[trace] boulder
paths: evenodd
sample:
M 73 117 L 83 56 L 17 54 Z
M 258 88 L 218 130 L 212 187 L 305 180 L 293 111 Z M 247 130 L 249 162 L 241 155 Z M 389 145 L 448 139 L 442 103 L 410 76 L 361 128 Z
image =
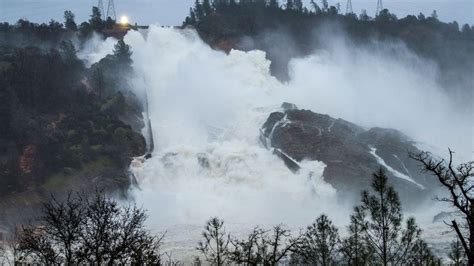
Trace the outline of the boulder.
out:
M 327 166 L 324 172 L 324 178 L 338 190 L 344 193 L 348 192 L 358 196 L 361 190 L 369 188 L 373 172 L 381 167 L 385 169 L 389 177 L 389 181 L 397 190 L 404 201 L 429 197 L 436 183 L 431 177 L 421 172 L 419 166 L 409 158 L 409 152 L 419 152 L 411 139 L 398 130 L 381 128 L 372 128 L 367 130 L 351 122 L 306 110 L 300 110 L 294 105 L 285 102 L 280 112 L 271 113 L 260 131 L 260 139 L 264 145 L 282 159 L 287 166 L 294 171 L 298 170 L 299 162 L 306 160 L 316 160 L 324 162 Z

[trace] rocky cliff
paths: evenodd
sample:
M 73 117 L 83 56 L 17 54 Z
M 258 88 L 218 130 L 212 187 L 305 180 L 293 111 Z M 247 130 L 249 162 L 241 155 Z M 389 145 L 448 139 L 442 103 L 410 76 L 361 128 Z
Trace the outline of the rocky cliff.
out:
M 284 103 L 281 111 L 271 113 L 261 129 L 261 139 L 263 144 L 284 160 L 288 167 L 294 171 L 298 171 L 300 162 L 304 160 L 316 160 L 324 162 L 327 166 L 324 172 L 325 180 L 331 184 L 340 192 L 358 195 L 360 191 L 369 187 L 372 173 L 381 167 L 387 171 L 390 183 L 396 188 L 404 201 L 409 201 L 414 199 L 427 198 L 435 187 L 430 176 L 423 174 L 416 163 L 408 157 L 410 152 L 419 152 L 412 140 L 401 132 L 393 129 L 377 128 L 365 129 L 351 122 L 306 110 L 300 110 L 295 105 Z

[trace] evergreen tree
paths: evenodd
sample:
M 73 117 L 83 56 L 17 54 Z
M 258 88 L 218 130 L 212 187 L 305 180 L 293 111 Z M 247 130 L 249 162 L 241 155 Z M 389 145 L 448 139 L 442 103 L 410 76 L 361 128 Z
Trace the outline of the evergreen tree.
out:
M 393 187 L 388 186 L 388 180 L 384 170 L 381 167 L 377 172 L 373 174 L 372 184 L 371 185 L 373 192 L 372 194 L 367 191 L 362 192 L 362 201 L 361 210 L 368 214 L 364 219 L 367 224 L 364 233 L 370 247 L 374 251 L 374 255 L 382 265 L 397 264 L 404 262 L 418 239 L 420 238 L 421 231 L 417 226 L 413 218 L 409 218 L 406 223 L 406 228 L 402 230 L 402 218 L 401 206 L 398 194 Z
M 302 0 L 294 0 L 294 4 L 295 8 L 298 12 L 303 12 L 303 4 Z
M 329 9 L 329 5 L 327 0 L 321 0 L 322 6 L 322 11 L 326 13 L 327 13 Z
M 124 63 L 129 64 L 132 62 L 131 58 L 132 52 L 130 46 L 128 45 L 121 39 L 115 44 L 113 52 L 115 57 L 119 60 L 117 61 Z
M 212 14 L 212 8 L 209 0 L 203 0 L 202 6 L 204 14 L 204 16 L 208 16 Z
M 279 8 L 279 5 L 278 0 L 270 0 L 268 5 L 270 8 L 274 8 L 275 9 Z
M 77 31 L 78 28 L 77 25 L 74 20 L 75 16 L 71 11 L 67 10 L 64 13 L 65 25 L 66 29 L 70 30 L 71 31 Z
M 367 265 L 370 261 L 373 252 L 368 244 L 365 238 L 364 233 L 367 228 L 367 224 L 365 221 L 365 214 L 360 207 L 355 207 L 353 213 L 350 218 L 350 224 L 348 227 L 348 237 L 343 240 L 341 244 L 341 252 L 345 261 L 349 265 Z
M 77 52 L 71 40 L 65 40 L 67 41 L 62 41 L 60 45 L 60 51 L 62 55 L 66 62 L 66 63 L 70 63 L 74 62 L 77 58 L 76 54 Z
M 332 223 L 326 215 L 321 215 L 313 224 L 308 227 L 304 237 L 300 253 L 305 264 L 326 266 L 328 265 L 332 265 L 336 262 L 337 246 L 339 242 L 339 237 L 337 228 Z
M 414 244 L 407 257 L 405 264 L 410 265 L 441 265 L 438 258 L 435 257 L 425 241 L 422 239 L 418 239 Z
M 102 69 L 99 67 L 97 67 L 94 71 L 92 75 L 92 83 L 94 88 L 97 92 L 97 94 L 98 96 L 101 100 L 105 98 L 105 78 Z
M 230 236 L 226 232 L 224 226 L 224 221 L 216 217 L 214 217 L 206 223 L 205 231 L 202 233 L 204 240 L 199 242 L 198 245 L 197 250 L 202 253 L 210 264 L 219 266 L 227 264 L 228 259 L 230 255 L 229 246 L 230 240 Z
M 194 12 L 196 16 L 198 22 L 202 21 L 205 16 L 204 9 L 203 11 L 203 6 L 201 4 L 199 0 L 195 0 L 194 8 Z
M 92 9 L 92 12 L 91 17 L 89 21 L 89 23 L 92 29 L 96 31 L 100 31 L 102 30 L 104 26 L 104 22 L 101 17 L 102 16 L 100 11 L 99 8 L 94 6 Z

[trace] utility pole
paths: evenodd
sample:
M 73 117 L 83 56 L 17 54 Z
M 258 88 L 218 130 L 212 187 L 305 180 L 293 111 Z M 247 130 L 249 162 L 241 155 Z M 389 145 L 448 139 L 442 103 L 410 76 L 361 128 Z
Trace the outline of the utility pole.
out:
M 106 18 L 106 14 L 104 9 L 103 0 L 98 0 L 98 4 L 97 6 L 100 12 L 101 12 L 101 17 L 102 15 L 104 21 Z
M 108 6 L 107 10 L 106 21 L 110 16 L 115 22 L 116 20 L 116 13 L 115 9 L 114 0 L 109 0 L 108 2 Z
M 383 9 L 383 4 L 382 0 L 378 0 L 377 4 L 377 8 L 376 15 L 377 17 L 380 13 L 384 8 Z
M 352 2 L 351 0 L 347 0 L 346 11 L 346 16 L 347 14 L 351 14 L 353 13 Z

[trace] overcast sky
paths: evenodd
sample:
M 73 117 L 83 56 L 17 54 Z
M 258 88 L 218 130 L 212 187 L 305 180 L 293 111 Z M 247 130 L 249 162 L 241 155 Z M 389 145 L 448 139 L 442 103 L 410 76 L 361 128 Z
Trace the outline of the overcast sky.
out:
M 76 21 L 81 22 L 88 19 L 88 17 L 91 12 L 91 6 L 97 5 L 98 0 L 0 0 L 0 21 L 16 22 L 20 18 L 25 18 L 35 22 L 47 22 L 52 19 L 63 21 L 62 15 L 64 10 L 72 10 L 76 15 Z M 189 13 L 189 7 L 193 4 L 194 0 L 115 0 L 117 16 L 127 15 L 134 24 L 136 22 L 141 25 L 155 23 L 159 23 L 162 25 L 180 25 L 184 18 Z M 403 17 L 409 14 L 417 14 L 422 12 L 426 15 L 431 14 L 433 10 L 437 10 L 440 20 L 449 22 L 455 20 L 461 24 L 468 23 L 474 25 L 474 0 L 384 0 L 384 6 L 399 17 Z M 359 13 L 362 9 L 366 9 L 369 15 L 373 16 L 375 12 L 377 0 L 352 0 L 354 12 Z M 342 10 L 345 10 L 346 0 L 329 0 L 329 4 L 341 3 Z M 105 6 L 109 0 L 103 0 Z M 304 1 L 309 3 L 309 0 Z

